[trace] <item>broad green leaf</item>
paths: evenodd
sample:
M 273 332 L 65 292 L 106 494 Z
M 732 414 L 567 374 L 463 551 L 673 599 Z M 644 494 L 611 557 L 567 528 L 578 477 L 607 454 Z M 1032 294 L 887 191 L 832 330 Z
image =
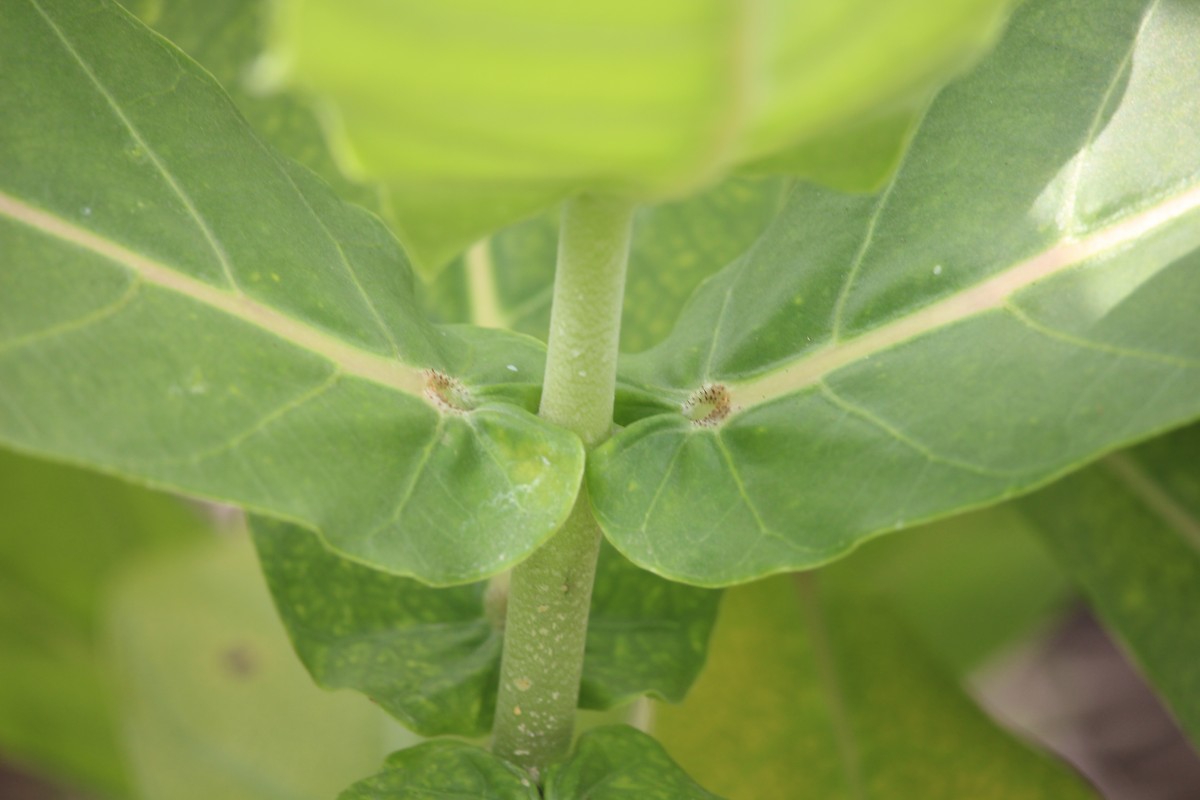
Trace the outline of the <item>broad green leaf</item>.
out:
M 1020 501 L 1017 506 L 1039 527 L 1045 541 L 1064 568 L 1076 579 L 1103 620 L 1121 639 L 1194 742 L 1200 742 L 1200 488 L 1200 427 L 1193 427 L 1106 458 L 1092 468 L 1082 471 Z
M 314 687 L 295 659 L 272 611 L 247 540 L 241 537 L 175 556 L 147 561 L 121 581 L 111 606 L 111 644 L 122 694 L 127 748 L 140 793 L 147 800 L 267 800 L 325 800 L 356 777 L 372 769 L 386 750 L 385 717 L 361 698 L 325 693 Z
M 417 261 L 432 268 L 480 237 L 580 190 L 631 192 L 646 198 L 676 197 L 709 182 L 733 167 L 787 151 L 791 171 L 837 179 L 837 173 L 821 175 L 820 152 L 805 151 L 801 145 L 886 113 L 910 109 L 993 40 L 1009 7 L 1005 0 L 897 0 L 832 4 L 781 0 L 763 3 L 623 0 L 564 4 L 539 0 L 521 0 L 495 7 L 473 0 L 429 3 L 370 0 L 310 0 L 280 4 L 275 51 L 259 70 L 264 81 L 286 77 L 335 101 L 329 113 L 343 163 L 358 174 L 381 177 L 392 189 L 402 236 Z M 864 163 L 876 163 L 879 141 L 862 139 Z M 895 141 L 887 140 L 881 150 L 894 153 Z
M 592 730 L 581 736 L 572 755 L 565 761 L 551 766 L 547 771 L 544 782 L 545 800 L 575 800 L 582 797 L 591 800 L 621 800 L 634 797 L 650 800 L 721 800 L 717 796 L 701 788 L 675 763 L 659 743 L 649 736 L 629 726 L 611 726 Z
M 582 469 L 582 447 L 575 437 L 538 420 L 524 408 L 535 403 L 542 364 L 541 345 L 518 336 L 428 325 L 417 313 L 408 269 L 398 245 L 374 216 L 338 200 L 324 183 L 261 143 L 207 73 L 107 0 L 27 1 L 8 8 L 0 35 L 0 233 L 5 267 L 0 271 L 0 441 L 15 448 L 95 466 L 165 487 L 235 503 L 308 526 L 348 557 L 440 585 L 478 579 L 515 564 L 556 529 L 571 507 Z
M 380 772 L 355 784 L 338 796 L 340 800 L 540 800 L 541 796 L 534 782 L 523 770 L 476 746 L 455 741 L 434 741 L 396 752 L 389 756 Z
M 852 197 L 798 185 L 776 222 L 746 255 L 702 286 L 664 344 L 625 361 L 622 373 L 644 414 L 659 411 L 627 428 L 591 455 L 587 472 L 591 496 L 606 535 L 631 560 L 668 577 L 717 586 L 834 559 L 870 536 L 1029 490 L 1110 449 L 1184 423 L 1200 414 L 1200 322 L 1192 301 L 1199 288 L 1200 197 L 1200 6 L 1176 0 L 1032 0 L 1021 7 L 998 49 L 968 77 L 946 88 L 925 116 L 901 168 L 878 197 Z
M 0 748 L 5 758 L 108 796 L 126 796 L 127 781 L 118 740 L 116 709 L 107 683 L 99 631 L 103 598 L 113 573 L 133 557 L 194 541 L 204 530 L 201 518 L 176 500 L 106 478 L 0 451 L 0 676 Z
M 734 178 L 688 199 L 643 207 L 635 214 L 621 327 L 621 347 L 627 351 L 643 350 L 662 339 L 696 285 L 748 249 L 777 213 L 786 188 L 783 180 Z M 549 328 L 550 304 L 557 252 L 558 216 L 549 214 L 499 232 L 441 271 L 424 293 L 428 305 L 441 320 L 505 328 L 546 340 Z
M 300 658 L 318 683 L 329 688 L 349 687 L 363 692 L 411 729 L 425 735 L 450 733 L 476 737 L 490 731 L 496 702 L 502 639 L 503 595 L 490 599 L 487 583 L 439 589 L 355 564 L 325 549 L 314 535 L 294 526 L 256 518 L 252 528 L 268 584 Z M 702 667 L 720 593 L 666 581 L 635 567 L 608 547 L 602 552 L 593 594 L 580 703 L 585 708 L 608 709 L 645 694 L 679 702 Z
M 785 797 L 831 800 L 913 798 L 925 800 L 1063 800 L 1094 797 L 1069 770 L 1030 750 L 994 726 L 922 651 L 886 603 L 855 592 L 829 591 L 821 575 L 780 576 L 727 591 L 709 663 L 684 705 L 657 707 L 653 732 L 680 763 L 700 783 L 735 800 L 774 800 Z

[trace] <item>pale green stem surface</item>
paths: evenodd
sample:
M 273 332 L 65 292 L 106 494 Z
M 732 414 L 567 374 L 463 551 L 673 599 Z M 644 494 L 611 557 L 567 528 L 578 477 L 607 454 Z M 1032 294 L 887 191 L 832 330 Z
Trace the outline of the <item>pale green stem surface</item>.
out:
M 494 730 L 494 752 L 536 773 L 553 760 L 566 754 L 571 742 L 581 678 L 588 614 L 601 533 L 590 507 L 585 488 L 581 490 L 569 519 L 550 541 L 513 570 L 509 592 L 499 694 Z M 628 201 L 605 197 L 583 196 L 567 202 L 563 212 L 540 416 L 577 433 L 590 450 L 609 436 L 612 424 L 619 329 L 633 207 Z

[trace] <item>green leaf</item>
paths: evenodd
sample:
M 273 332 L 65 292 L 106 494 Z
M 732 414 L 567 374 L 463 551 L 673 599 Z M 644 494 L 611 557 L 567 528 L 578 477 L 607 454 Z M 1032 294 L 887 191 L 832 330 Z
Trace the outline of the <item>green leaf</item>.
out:
M 298 527 L 255 518 L 251 525 L 262 566 L 277 608 L 299 657 L 318 684 L 329 689 L 347 687 L 361 691 L 411 729 L 425 735 L 454 734 L 481 736 L 490 730 L 499 672 L 501 636 L 484 611 L 485 582 L 436 590 L 413 580 L 373 570 L 332 553 L 312 534 Z
M 365 693 L 412 729 L 425 735 L 452 733 L 476 737 L 490 731 L 496 702 L 502 635 L 494 620 L 503 613 L 502 597 L 489 601 L 486 582 L 441 590 L 353 563 L 325 549 L 313 534 L 291 525 L 256 518 L 253 531 L 267 581 L 300 658 L 318 683 L 329 688 L 350 687 Z M 607 547 L 602 553 L 592 599 L 580 703 L 585 708 L 607 709 L 644 694 L 679 702 L 703 665 L 708 637 L 715 619 L 719 593 L 665 581 L 637 568 Z
M 433 267 L 482 236 L 580 190 L 631 192 L 645 198 L 680 196 L 719 177 L 728 169 L 784 151 L 813 166 L 800 145 L 879 114 L 911 107 L 991 43 L 1009 7 L 1005 0 L 896 0 L 883 4 L 675 2 L 647 4 L 631 0 L 562 4 L 536 0 L 511 1 L 498 10 L 470 0 L 437 3 L 311 0 L 284 5 L 276 23 L 276 50 L 260 71 L 266 80 L 283 74 L 335 101 L 337 117 L 331 125 L 343 163 L 360 174 L 380 177 L 394 190 L 404 240 L 418 262 Z M 875 159 L 876 141 L 863 139 L 864 160 Z
M 966 676 L 1002 648 L 1013 643 L 1047 621 L 1071 602 L 1071 583 L 1041 543 L 1037 529 L 1019 512 L 1016 503 L 1005 503 L 912 529 L 903 536 L 885 537 L 867 543 L 846 562 L 847 569 L 838 571 L 839 590 L 875 595 L 910 628 L 927 650 L 956 675 Z
M 682 700 L 698 675 L 706 658 L 710 634 L 716 618 L 721 592 L 701 589 L 662 579 L 635 566 L 608 545 L 601 548 L 589 619 L 580 702 L 582 708 L 605 709 L 620 705 L 645 694 L 674 703 Z
M 591 800 L 614 800 L 635 797 L 651 800 L 721 800 L 717 796 L 703 789 L 684 773 L 657 741 L 634 728 L 620 725 L 594 729 L 581 736 L 573 753 L 565 762 L 552 765 L 547 771 L 544 784 L 546 800 L 575 800 L 582 797 Z
M 894 112 L 856 122 L 852 125 L 806 142 L 796 147 L 742 167 L 739 171 L 744 174 L 786 174 L 849 192 L 875 192 L 895 172 L 922 116 L 923 109 Z
M 1196 457 L 1200 450 L 1200 427 L 1195 426 L 1115 455 L 1018 502 L 1018 507 L 1037 525 L 1047 545 L 1088 596 L 1102 619 L 1120 638 L 1194 742 L 1200 742 L 1200 558 L 1200 469 Z
M 384 716 L 360 698 L 330 695 L 315 688 L 296 662 L 275 618 L 247 541 L 241 536 L 169 558 L 148 561 L 121 581 L 111 608 L 112 649 L 122 696 L 128 753 L 143 798 L 182 800 L 263 800 L 269 798 L 324 800 L 372 767 L 386 751 Z
M 432 800 L 451 797 L 466 800 L 606 800 L 631 797 L 670 800 L 721 800 L 700 788 L 677 766 L 654 739 L 630 727 L 618 725 L 591 729 L 580 737 L 572 754 L 564 761 L 547 768 L 543 792 L 539 792 L 534 778 L 524 770 L 474 745 L 449 741 L 434 741 L 391 754 L 378 774 L 359 782 L 341 794 L 339 800 Z
M 252 67 L 263 53 L 269 9 L 267 0 L 141 0 L 124 4 L 146 24 L 164 36 L 212 74 L 229 94 L 231 99 L 256 132 L 281 152 L 310 169 L 331 185 L 342 199 L 350 200 L 382 216 L 384 212 L 379 188 L 351 181 L 343 175 L 326 143 L 313 101 L 297 93 L 277 93 L 266 95 L 255 90 L 250 81 Z
M 513 335 L 431 327 L 418 315 L 403 254 L 376 217 L 339 201 L 323 182 L 261 144 L 209 75 L 107 0 L 68 0 L 45 5 L 33 0 L 10 9 L 0 35 L 0 164 L 0 234 L 6 267 L 0 272 L 0 441 L 12 447 L 111 470 L 153 484 L 242 505 L 314 528 L 333 548 L 373 566 L 442 585 L 478 579 L 515 564 L 551 534 L 568 514 L 583 470 L 582 445 L 572 436 L 510 403 L 535 403 L 543 356 L 540 344 Z
M 104 477 L 22 457 L 0 450 L 0 508 L 5 516 L 0 541 L 0 713 L 0 748 L 6 759 L 111 796 L 126 796 L 127 782 L 119 745 L 116 711 L 107 680 L 99 634 L 103 600 L 112 574 L 133 558 L 195 540 L 203 531 L 202 519 L 173 498 L 149 492 Z
M 850 197 L 799 185 L 775 223 L 748 254 L 703 285 L 664 344 L 625 361 L 622 373 L 646 418 L 628 427 L 590 456 L 587 483 L 601 524 L 612 542 L 633 561 L 664 576 L 705 585 L 722 585 L 837 558 L 868 537 L 1029 490 L 1110 449 L 1186 422 L 1200 414 L 1200 326 L 1195 313 L 1200 237 L 1200 11 L 1191 4 L 1113 0 L 1100 7 L 1084 0 L 1035 0 L 1022 6 L 997 51 L 967 78 L 945 89 L 925 116 L 901 169 L 878 197 Z
M 1059 800 L 1094 797 L 1069 770 L 1029 750 L 994 726 L 926 656 L 885 602 L 844 588 L 830 592 L 824 571 L 818 575 L 781 576 L 727 591 L 709 663 L 684 705 L 656 709 L 654 733 L 688 772 L 704 785 L 738 800 L 808 797 L 836 800 L 867 797 L 937 800 Z M 851 568 L 851 559 L 833 569 Z
M 541 796 L 534 782 L 523 770 L 476 746 L 454 741 L 433 741 L 391 754 L 379 773 L 357 783 L 339 795 L 339 800 L 540 800 Z
M 735 178 L 687 199 L 639 208 L 635 216 L 621 326 L 621 346 L 624 351 L 641 351 L 663 338 L 696 285 L 748 249 L 778 211 L 786 186 L 783 180 Z M 500 231 L 442 270 L 424 293 L 428 305 L 440 319 L 515 330 L 545 340 L 549 330 L 550 306 L 558 240 L 558 216 L 547 214 L 531 221 Z

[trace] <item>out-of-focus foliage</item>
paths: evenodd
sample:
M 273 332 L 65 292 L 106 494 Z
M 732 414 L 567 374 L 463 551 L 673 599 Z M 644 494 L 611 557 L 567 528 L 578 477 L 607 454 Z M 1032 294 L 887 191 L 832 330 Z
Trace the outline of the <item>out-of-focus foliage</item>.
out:
M 327 800 L 347 784 L 373 768 L 388 749 L 406 740 L 391 733 L 385 716 L 363 698 L 347 693 L 332 694 L 315 687 L 295 657 L 273 611 L 250 545 L 242 534 L 187 551 L 145 561 L 121 579 L 108 615 L 127 753 L 137 785 L 137 796 L 146 800 L 262 800 Z
M 548 0 L 519 0 L 498 5 L 469 0 L 309 0 L 278 3 L 273 52 L 260 68 L 266 81 L 286 76 L 332 100 L 327 117 L 343 164 L 355 174 L 380 178 L 389 186 L 397 228 L 416 262 L 432 270 L 479 237 L 581 190 L 631 192 L 645 200 L 687 194 L 741 165 L 822 179 L 853 189 L 874 188 L 894 166 L 915 112 L 935 89 L 993 42 L 1010 4 L 1007 0 L 865 0 L 861 2 L 680 0 L 589 0 L 565 4 Z
M 111 581 L 129 561 L 198 541 L 205 530 L 200 515 L 177 500 L 73 468 L 37 461 L 0 450 L 0 752 L 6 758 L 113 797 L 124 797 L 129 787 L 119 740 L 118 707 L 111 692 L 105 658 L 103 608 Z
M 1081 800 L 1095 797 L 1069 770 L 1030 750 L 997 728 L 925 654 L 886 600 L 859 592 L 841 593 L 825 573 L 773 578 L 727 591 L 708 667 L 689 698 L 679 707 L 659 706 L 653 731 L 686 770 L 702 784 L 735 800 L 775 800 L 783 796 L 837 800 L 867 797 L 937 800 Z

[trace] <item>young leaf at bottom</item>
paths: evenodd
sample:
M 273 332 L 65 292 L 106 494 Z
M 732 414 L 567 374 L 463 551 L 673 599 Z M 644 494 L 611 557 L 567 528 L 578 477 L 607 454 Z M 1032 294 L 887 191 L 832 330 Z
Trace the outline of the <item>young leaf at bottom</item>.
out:
M 544 795 L 547 800 L 576 800 L 581 797 L 593 800 L 621 800 L 634 797 L 650 800 L 721 800 L 718 796 L 703 789 L 682 770 L 655 739 L 629 726 L 619 725 L 594 729 L 582 735 L 569 758 L 548 768 L 544 780 Z
M 380 772 L 355 784 L 340 794 L 337 800 L 432 800 L 443 798 L 447 800 L 542 800 L 534 780 L 520 768 L 474 745 L 451 741 L 433 741 L 394 753 L 388 757 Z
M 536 776 L 476 746 L 460 742 L 436 741 L 391 754 L 380 772 L 354 785 L 339 796 L 339 800 L 432 800 L 436 798 L 459 798 L 466 800 L 621 800 L 640 797 L 649 800 L 721 800 L 692 781 L 654 739 L 632 728 L 622 725 L 591 729 L 580 737 L 570 757 L 549 767 L 542 779 L 543 790 L 539 792 Z
M 410 728 L 425 735 L 452 733 L 477 737 L 491 729 L 498 684 L 502 634 L 503 594 L 490 600 L 486 582 L 439 589 L 352 563 L 322 546 L 316 535 L 298 527 L 265 519 L 253 519 L 252 528 L 268 584 L 300 658 L 318 683 L 329 688 L 348 687 L 364 692 Z M 630 564 L 609 547 L 602 554 L 593 593 L 580 702 L 584 708 L 607 709 L 646 693 L 672 701 L 681 700 L 703 663 L 720 593 L 665 581 Z

